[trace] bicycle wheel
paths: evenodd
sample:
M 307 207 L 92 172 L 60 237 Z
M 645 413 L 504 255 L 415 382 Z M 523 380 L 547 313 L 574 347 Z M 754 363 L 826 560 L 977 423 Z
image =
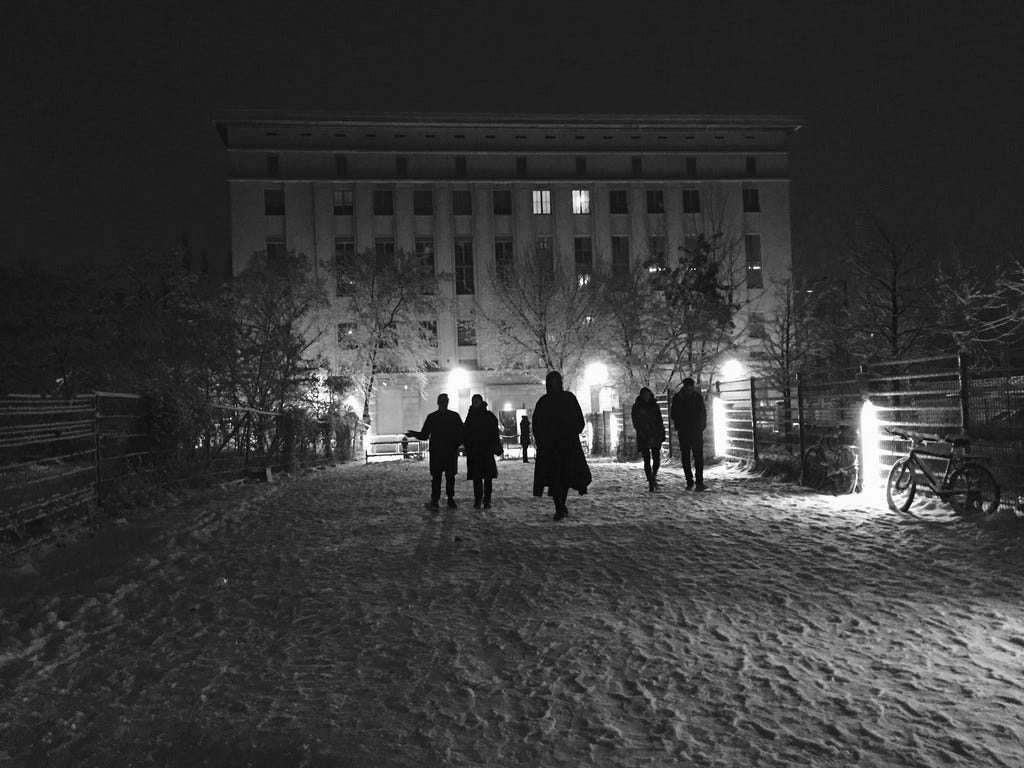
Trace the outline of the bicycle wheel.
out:
M 943 494 L 952 506 L 963 514 L 979 514 L 990 515 L 998 509 L 1000 498 L 1000 488 L 994 476 L 986 467 L 975 463 L 966 463 L 952 474 L 949 484 Z
M 914 468 L 908 458 L 900 458 L 893 466 L 890 471 L 886 487 L 886 497 L 889 508 L 895 511 L 905 512 L 909 510 L 916 493 L 916 482 L 914 478 Z
M 837 494 L 844 495 L 853 493 L 856 489 L 858 478 L 857 456 L 853 449 L 846 447 L 839 450 L 835 463 L 830 473 Z
M 812 447 L 805 452 L 802 460 L 801 469 L 801 484 L 814 489 L 820 489 L 824 484 L 827 477 L 827 466 L 823 453 L 819 447 Z

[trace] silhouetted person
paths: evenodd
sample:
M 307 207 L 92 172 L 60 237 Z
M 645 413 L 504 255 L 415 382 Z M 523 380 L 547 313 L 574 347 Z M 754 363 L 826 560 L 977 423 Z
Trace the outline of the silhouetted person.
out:
M 426 507 L 439 510 L 441 479 L 444 474 L 448 508 L 458 507 L 454 498 L 458 459 L 458 451 L 463 439 L 463 424 L 459 415 L 448 409 L 449 398 L 447 394 L 443 393 L 438 395 L 437 401 L 438 409 L 428 415 L 421 431 L 409 430 L 405 432 L 406 436 L 429 441 L 429 469 L 431 476 L 431 498 Z
M 645 474 L 649 485 L 649 491 L 653 492 L 658 488 L 657 477 L 661 459 L 661 445 L 665 439 L 665 429 L 660 407 L 650 389 L 644 386 L 640 391 L 631 411 L 632 422 L 636 432 L 638 450 L 643 458 Z
M 683 381 L 683 388 L 673 396 L 671 408 L 671 417 L 678 435 L 681 455 L 681 460 L 687 482 L 686 489 L 705 490 L 703 479 L 703 432 L 706 427 L 706 407 L 701 393 L 696 390 L 694 380 L 686 377 Z M 691 453 L 693 462 L 691 469 Z
M 528 456 L 528 448 L 531 443 L 531 431 L 529 418 L 524 414 L 521 418 L 519 426 L 519 442 L 522 448 L 522 459 L 523 463 L 529 463 Z
M 467 477 L 472 480 L 474 491 L 474 508 L 490 508 L 492 499 L 492 480 L 497 477 L 497 469 L 495 457 L 501 451 L 499 423 L 496 416 L 487 409 L 487 405 L 480 394 L 474 394 L 463 428 L 463 441 L 467 462 Z
M 533 494 L 538 497 L 542 496 L 546 487 L 555 504 L 554 520 L 562 520 L 568 513 L 566 502 L 569 489 L 572 488 L 585 495 L 592 478 L 579 438 L 585 427 L 585 419 L 575 394 L 564 390 L 561 374 L 553 370 L 546 376 L 546 394 L 539 399 L 533 411 L 533 435 L 536 446 L 535 476 Z

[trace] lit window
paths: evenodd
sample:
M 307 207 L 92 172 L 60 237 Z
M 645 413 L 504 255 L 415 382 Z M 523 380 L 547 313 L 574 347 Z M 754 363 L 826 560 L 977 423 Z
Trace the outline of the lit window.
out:
M 551 213 L 551 194 L 550 190 L 533 190 L 532 196 L 533 200 L 533 214 L 546 215 Z
M 589 190 L 572 190 L 572 206 L 574 214 L 590 214 L 590 194 Z
M 352 216 L 353 212 L 353 192 L 349 189 L 334 190 L 333 195 L 333 211 L 334 215 Z

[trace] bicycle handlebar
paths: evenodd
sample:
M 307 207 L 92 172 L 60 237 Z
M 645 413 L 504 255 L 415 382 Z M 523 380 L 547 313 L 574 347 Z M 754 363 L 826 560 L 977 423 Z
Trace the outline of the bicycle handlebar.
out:
M 884 427 L 884 431 L 891 435 L 907 440 L 915 444 L 925 445 L 929 443 L 944 442 L 948 443 L 954 446 L 965 446 L 970 444 L 970 439 L 965 436 L 956 436 L 948 434 L 941 437 L 937 435 L 932 435 L 912 432 Z

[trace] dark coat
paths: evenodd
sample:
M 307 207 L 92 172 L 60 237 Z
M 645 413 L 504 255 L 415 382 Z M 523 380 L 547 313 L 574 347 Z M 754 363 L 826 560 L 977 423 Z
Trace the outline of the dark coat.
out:
M 706 427 L 706 407 L 702 396 L 699 391 L 695 389 L 689 393 L 684 389 L 680 389 L 673 397 L 671 407 L 671 417 L 676 430 L 681 434 L 690 434 L 702 432 Z
M 520 421 L 520 427 L 519 442 L 523 447 L 531 445 L 531 432 L 529 419 L 524 416 Z
M 646 449 L 657 450 L 665 440 L 666 434 L 660 406 L 653 397 L 645 402 L 641 397 L 637 398 L 631 409 L 632 422 L 636 432 L 638 450 L 642 452 Z
M 486 404 L 469 408 L 463 429 L 465 453 L 467 458 L 467 479 L 495 478 L 498 474 L 495 458 L 495 449 L 500 437 L 499 423 L 495 414 L 487 410 Z
M 449 410 L 438 410 L 428 414 L 421 431 L 410 431 L 409 435 L 421 440 L 429 440 L 429 470 L 432 475 L 447 472 L 454 474 L 457 470 L 458 452 L 463 439 L 463 425 L 461 417 L 456 412 Z
M 593 479 L 578 436 L 585 429 L 585 419 L 577 399 L 573 393 L 561 389 L 544 395 L 538 400 L 533 413 L 533 433 L 536 449 L 533 496 L 543 496 L 545 488 L 550 488 L 552 482 L 560 481 L 563 487 L 577 490 L 580 494 L 584 494 Z

